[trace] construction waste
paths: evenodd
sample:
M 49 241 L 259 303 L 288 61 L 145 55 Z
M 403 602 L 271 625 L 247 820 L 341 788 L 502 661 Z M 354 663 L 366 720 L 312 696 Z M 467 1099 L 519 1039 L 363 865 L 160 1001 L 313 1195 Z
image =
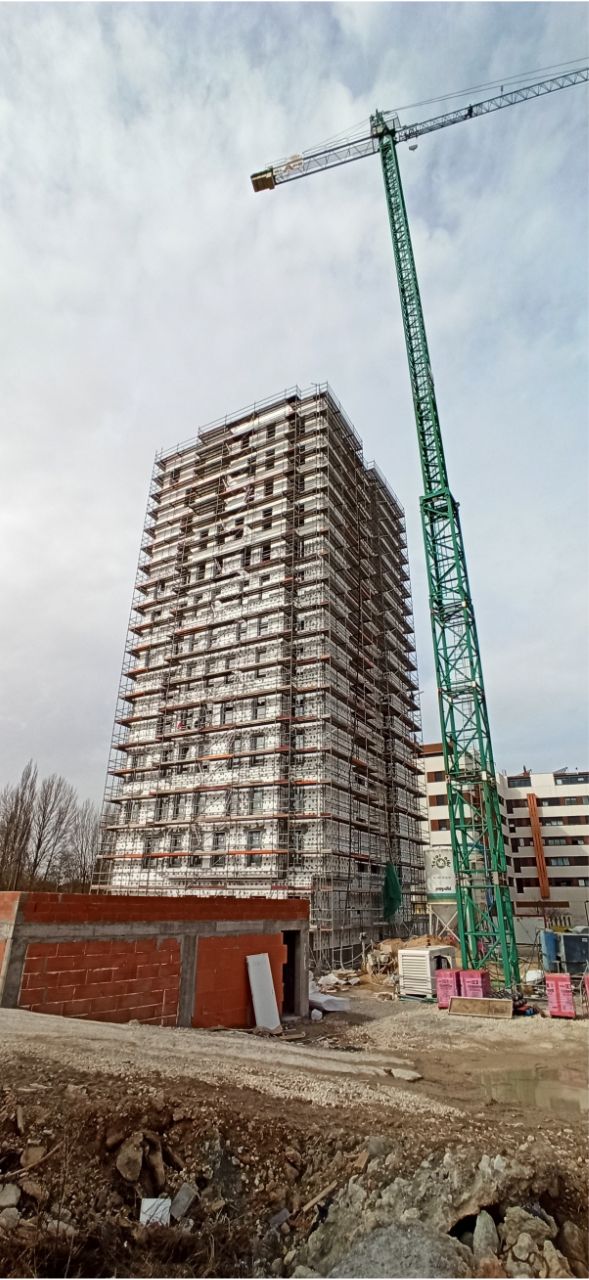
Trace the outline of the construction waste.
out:
M 326 1196 L 330 1209 L 324 1207 L 306 1241 L 286 1255 L 284 1275 L 299 1277 L 587 1277 L 587 1239 L 577 1225 L 570 1221 L 557 1222 L 542 1202 L 551 1206 L 558 1201 L 559 1183 L 547 1147 L 527 1152 L 519 1159 L 507 1159 L 501 1154 L 479 1158 L 450 1151 L 424 1159 L 412 1178 L 390 1177 L 396 1160 L 393 1141 L 385 1137 L 371 1139 L 369 1146 L 375 1153 L 336 1195 Z

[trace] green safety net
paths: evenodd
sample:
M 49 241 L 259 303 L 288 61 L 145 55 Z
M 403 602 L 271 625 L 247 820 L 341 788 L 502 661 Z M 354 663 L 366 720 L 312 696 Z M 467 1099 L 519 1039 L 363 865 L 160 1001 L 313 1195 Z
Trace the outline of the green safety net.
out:
M 383 888 L 383 897 L 384 915 L 385 919 L 390 920 L 398 910 L 401 905 L 402 899 L 402 894 L 400 882 L 395 868 L 392 863 L 388 863 L 386 866 Z

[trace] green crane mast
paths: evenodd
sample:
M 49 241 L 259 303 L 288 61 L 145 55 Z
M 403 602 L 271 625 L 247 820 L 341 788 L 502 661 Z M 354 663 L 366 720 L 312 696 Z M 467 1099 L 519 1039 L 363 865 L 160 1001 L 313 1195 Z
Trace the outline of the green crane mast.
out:
M 368 130 L 327 147 L 299 154 L 252 175 L 252 186 L 256 192 L 380 152 L 400 297 L 424 488 L 421 513 L 428 579 L 431 622 L 450 819 L 451 840 L 456 886 L 457 918 L 463 968 L 500 967 L 506 988 L 517 989 L 520 977 L 493 753 L 474 610 L 470 589 L 458 506 L 449 484 L 419 287 L 396 149 L 398 144 L 432 131 L 589 80 L 589 69 L 583 67 L 411 125 L 402 125 L 396 113 L 374 113 Z

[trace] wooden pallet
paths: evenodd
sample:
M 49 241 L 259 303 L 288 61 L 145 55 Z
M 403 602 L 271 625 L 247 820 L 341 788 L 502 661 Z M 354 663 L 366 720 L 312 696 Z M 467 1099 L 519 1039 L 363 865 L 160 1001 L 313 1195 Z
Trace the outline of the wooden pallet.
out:
M 503 998 L 481 997 L 482 998 L 452 996 L 450 1002 L 448 1011 L 450 1015 L 472 1016 L 483 1018 L 498 1018 L 510 1019 L 513 1015 L 513 1005 L 511 999 Z

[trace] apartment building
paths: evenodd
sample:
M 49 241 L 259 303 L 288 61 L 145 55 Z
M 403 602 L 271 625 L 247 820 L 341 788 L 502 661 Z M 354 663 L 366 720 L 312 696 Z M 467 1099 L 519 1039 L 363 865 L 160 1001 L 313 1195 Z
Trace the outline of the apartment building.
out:
M 589 923 L 589 773 L 564 770 L 547 773 L 524 770 L 518 776 L 499 772 L 497 779 L 512 901 L 516 918 L 537 916 L 556 926 L 565 927 Z M 450 830 L 441 742 L 422 746 L 425 779 L 429 838 L 426 860 L 429 910 L 440 922 L 449 924 L 455 913 L 455 887 L 450 840 Z
M 199 431 L 197 439 L 157 455 L 153 472 L 115 720 L 95 887 L 111 892 L 188 893 L 310 897 L 313 958 L 323 963 L 358 948 L 362 932 L 377 937 L 392 927 L 383 918 L 383 881 L 387 862 L 394 862 L 404 897 L 395 927 L 427 928 L 417 674 L 403 509 L 376 466 L 364 464 L 361 441 L 327 385 L 302 392 L 297 388 Z

